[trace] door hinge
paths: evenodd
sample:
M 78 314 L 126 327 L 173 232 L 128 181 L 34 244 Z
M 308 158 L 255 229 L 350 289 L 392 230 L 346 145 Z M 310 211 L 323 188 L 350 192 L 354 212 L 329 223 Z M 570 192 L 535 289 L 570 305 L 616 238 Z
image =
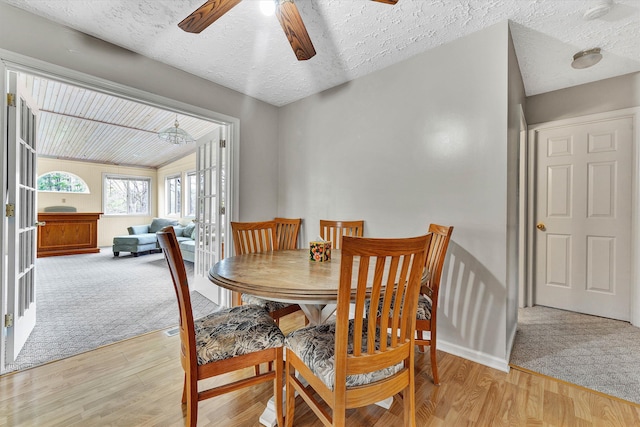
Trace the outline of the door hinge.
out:
M 10 107 L 15 107 L 15 94 L 11 93 L 7 93 L 7 105 Z
M 15 204 L 9 203 L 10 204 L 6 204 L 6 217 L 14 217 L 15 215 Z
M 225 215 L 226 212 L 226 208 L 224 207 L 220 207 L 220 215 Z
M 222 139 L 220 141 L 220 148 L 226 148 L 226 140 Z
M 7 314 L 5 314 L 5 318 L 4 325 L 5 328 L 8 328 L 13 326 L 13 314 L 9 313 Z

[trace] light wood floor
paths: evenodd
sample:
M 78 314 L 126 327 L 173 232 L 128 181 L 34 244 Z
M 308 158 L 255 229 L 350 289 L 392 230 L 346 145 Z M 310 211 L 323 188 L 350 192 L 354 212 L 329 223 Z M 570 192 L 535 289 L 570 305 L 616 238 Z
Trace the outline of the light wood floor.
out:
M 166 337 L 163 332 L 156 332 L 36 368 L 0 377 L 0 426 L 183 426 L 183 411 L 180 403 L 183 375 L 179 360 L 179 337 Z M 439 352 L 439 368 L 442 386 L 433 386 L 427 355 L 419 354 L 416 361 L 417 426 L 454 426 L 467 425 L 490 426 L 635 426 L 640 425 L 640 407 L 551 379 L 515 370 L 507 374 L 445 353 Z M 260 426 L 258 419 L 272 391 L 270 384 L 261 385 L 201 402 L 199 408 L 199 426 Z M 374 406 L 348 411 L 348 426 L 402 426 L 402 405 L 396 397 L 390 411 Z M 322 425 L 298 397 L 294 425 L 320 427 Z M 281 320 L 281 326 L 285 331 L 302 325 L 302 317 L 297 314 Z

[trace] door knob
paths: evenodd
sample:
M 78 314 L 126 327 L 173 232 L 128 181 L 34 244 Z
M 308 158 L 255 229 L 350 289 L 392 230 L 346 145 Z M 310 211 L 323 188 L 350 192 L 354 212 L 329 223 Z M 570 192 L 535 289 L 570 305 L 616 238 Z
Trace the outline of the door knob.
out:
M 45 224 L 47 223 L 43 221 L 39 221 L 37 222 L 33 225 L 40 227 L 47 225 Z
M 546 229 L 546 227 L 544 223 L 538 223 L 536 226 L 536 228 L 542 231 L 545 231 Z

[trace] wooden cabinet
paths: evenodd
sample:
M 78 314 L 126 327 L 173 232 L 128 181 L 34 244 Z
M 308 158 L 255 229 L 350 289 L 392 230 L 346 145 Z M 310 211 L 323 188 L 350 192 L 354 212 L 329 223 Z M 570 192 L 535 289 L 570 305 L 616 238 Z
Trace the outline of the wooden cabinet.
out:
M 102 213 L 55 212 L 39 212 L 37 221 L 46 223 L 38 228 L 38 237 L 37 256 L 41 257 L 76 254 L 91 253 L 97 253 L 100 251 L 97 245 L 97 223 Z

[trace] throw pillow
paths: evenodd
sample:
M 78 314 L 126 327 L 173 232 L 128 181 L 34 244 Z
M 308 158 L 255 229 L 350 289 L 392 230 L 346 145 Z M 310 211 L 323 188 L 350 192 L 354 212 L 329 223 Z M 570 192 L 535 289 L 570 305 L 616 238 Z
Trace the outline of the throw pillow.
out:
M 152 222 L 149 227 L 149 233 L 155 233 L 159 231 L 163 228 L 167 226 L 174 226 L 178 224 L 178 221 L 176 220 L 160 218 L 153 218 Z
M 187 225 L 186 225 L 183 231 L 182 235 L 186 237 L 195 238 L 191 235 L 194 233 L 195 227 L 195 223 L 191 223 Z

